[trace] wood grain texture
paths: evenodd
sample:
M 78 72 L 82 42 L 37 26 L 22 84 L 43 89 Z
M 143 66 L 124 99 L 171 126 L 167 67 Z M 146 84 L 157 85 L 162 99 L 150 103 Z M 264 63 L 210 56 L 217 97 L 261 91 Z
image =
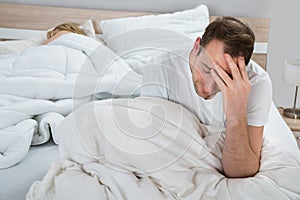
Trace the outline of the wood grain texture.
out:
M 251 58 L 253 60 L 257 63 L 264 69 L 266 70 L 267 62 L 267 54 L 253 54 Z
M 121 11 L 99 10 L 87 9 L 69 8 L 55 7 L 37 6 L 14 4 L 4 3 L 0 3 L 0 27 L 5 28 L 34 29 L 32 30 L 46 30 L 57 25 L 61 23 L 68 22 L 75 22 L 80 24 L 88 19 L 92 19 L 95 27 L 96 33 L 102 33 L 98 25 L 101 20 L 125 17 L 139 16 L 153 14 L 158 14 L 156 13 L 141 12 Z M 269 32 L 269 20 L 260 18 L 253 18 L 237 17 L 248 24 L 252 29 L 256 37 L 256 42 L 268 42 Z M 265 54 L 254 54 L 252 58 L 258 63 L 265 69 L 266 65 L 267 55 Z M 217 16 L 211 16 L 210 21 L 214 20 Z
M 57 7 L 35 6 L 14 4 L 0 3 L 0 11 L 1 15 L 0 20 L 0 27 L 9 28 L 33 29 L 38 30 L 46 30 L 61 23 L 67 22 L 71 22 L 82 23 L 88 19 L 92 19 L 97 28 L 97 33 L 100 33 L 97 23 L 102 20 L 115 18 L 135 16 L 140 16 L 149 14 L 151 13 L 135 12 L 119 11 L 99 10 L 85 9 L 67 8 Z

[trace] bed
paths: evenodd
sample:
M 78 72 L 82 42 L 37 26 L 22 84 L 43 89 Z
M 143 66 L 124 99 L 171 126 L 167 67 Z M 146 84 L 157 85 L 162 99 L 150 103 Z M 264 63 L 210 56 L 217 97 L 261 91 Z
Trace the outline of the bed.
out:
M 100 22 L 103 21 L 116 18 L 138 16 L 150 16 L 154 13 L 146 13 L 115 11 L 93 10 L 66 8 L 61 8 L 34 6 L 29 6 L 1 3 L 0 38 L 7 40 L 17 39 L 22 40 L 22 48 L 36 45 L 42 40 L 37 37 L 46 30 L 62 22 L 71 21 L 84 24 L 87 19 L 91 19 L 94 29 L 87 26 L 91 33 L 91 37 L 98 38 L 99 43 L 107 45 L 120 55 L 124 55 L 124 47 L 120 48 L 114 41 L 122 40 L 126 36 L 117 34 L 109 40 L 106 34 L 112 31 L 118 32 L 119 31 L 105 27 L 111 25 L 110 21 L 99 26 Z M 48 132 L 47 137 L 42 139 L 29 149 L 21 159 L 8 168 L 0 170 L 0 199 L 6 200 L 25 199 L 26 194 L 31 186 L 30 199 L 33 195 L 43 194 L 37 189 L 40 182 L 34 182 L 43 179 L 46 183 L 51 183 L 51 175 L 65 167 L 66 170 L 68 167 L 79 168 L 74 163 L 70 162 L 61 163 L 61 166 L 55 164 L 51 166 L 52 172 L 48 171 L 53 161 L 61 162 L 58 147 L 55 143 L 57 139 L 56 136 Z M 287 148 L 287 152 L 299 157 L 299 151 L 295 140 L 290 130 L 283 120 L 274 104 L 271 109 L 269 120 L 266 126 L 264 134 L 281 141 L 277 144 L 283 145 L 282 149 Z M 252 59 L 259 63 L 265 70 L 266 66 L 266 60 L 269 24 L 268 19 L 250 18 L 240 18 L 249 24 L 255 32 L 256 38 L 255 50 Z M 99 90 L 95 98 L 95 93 L 90 98 L 80 98 L 87 95 L 82 95 L 85 91 L 78 89 L 75 105 L 79 106 L 93 99 L 105 99 L 113 97 L 117 98 L 122 97 L 131 97 L 136 86 L 132 84 L 130 88 L 117 89 L 117 93 L 108 92 L 108 90 Z M 286 193 L 279 191 L 281 195 L 277 195 L 278 199 L 282 198 L 299 199 L 299 180 L 291 180 L 293 186 L 289 187 Z M 132 64 L 135 73 L 139 74 L 139 69 L 134 67 L 139 64 L 144 62 L 144 59 L 130 57 L 134 51 L 140 48 L 148 48 L 148 46 L 138 46 L 138 48 L 134 49 L 130 53 L 125 55 L 126 64 Z M 64 102 L 64 112 L 59 113 L 64 117 L 68 115 L 73 108 L 68 102 Z M 131 47 L 130 45 L 139 43 L 143 38 L 135 38 L 126 48 Z M 32 37 L 34 34 L 37 39 L 32 42 L 34 43 L 28 44 L 28 36 Z M 134 83 L 139 81 L 138 76 L 135 74 L 132 79 Z M 149 197 L 158 193 L 149 186 L 153 193 L 149 192 Z M 114 25 L 123 26 L 122 22 L 116 20 Z M 137 186 L 137 194 L 146 194 L 144 190 L 139 191 Z M 242 196 L 230 196 L 234 199 L 241 197 L 247 198 L 247 196 Z M 90 194 L 95 194 L 92 187 L 91 191 L 84 191 Z M 115 58 L 111 53 L 106 51 L 107 55 Z M 94 197 L 83 196 L 82 198 L 93 199 Z M 194 37 L 193 29 L 188 32 Z M 265 198 L 273 194 L 265 193 Z M 44 185 L 50 192 L 48 195 L 51 196 L 51 190 Z M 211 21 L 217 16 L 210 16 Z M 211 194 L 211 198 L 216 197 L 216 194 Z M 136 179 L 141 175 L 137 172 Z M 170 36 L 169 31 L 164 34 Z M 132 26 L 137 25 L 132 22 Z M 153 27 L 154 31 L 158 27 Z M 96 58 L 100 54 L 95 54 Z M 41 121 L 46 118 L 40 118 Z M 45 176 L 47 171 L 49 175 Z M 74 195 L 80 195 L 75 192 Z M 156 198 L 162 198 L 160 195 Z M 70 37 L 69 40 L 75 39 Z M 108 104 L 106 100 L 104 104 Z M 123 180 L 127 180 L 125 176 Z M 93 182 L 97 182 L 94 178 Z M 290 180 L 282 180 L 287 182 Z M 239 188 L 234 186 L 239 189 L 246 190 Z

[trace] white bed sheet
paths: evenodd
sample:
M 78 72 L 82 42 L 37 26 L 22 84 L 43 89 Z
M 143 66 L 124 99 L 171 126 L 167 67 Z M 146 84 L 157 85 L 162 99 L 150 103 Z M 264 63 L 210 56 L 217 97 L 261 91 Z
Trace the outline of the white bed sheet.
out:
M 52 161 L 59 160 L 58 146 L 53 143 L 53 141 L 49 141 L 47 144 L 34 147 L 31 147 L 28 156 L 20 163 L 13 167 L 6 169 L 0 171 L 0 200 L 21 200 L 25 199 L 25 195 L 34 181 L 42 179 L 46 173 Z M 265 127 L 265 133 L 273 136 L 279 139 L 284 141 L 293 151 L 299 151 L 296 142 L 292 133 L 282 118 L 275 105 L 272 103 L 271 111 L 269 117 L 269 121 Z
M 264 132 L 265 135 L 270 135 L 283 141 L 285 141 L 285 142 L 289 148 L 290 148 L 295 152 L 299 151 L 298 145 L 292 132 L 288 126 L 285 122 L 275 105 L 273 102 L 272 104 L 269 116 L 269 120 L 265 127 Z
M 36 146 L 32 146 L 29 151 L 28 156 L 26 156 L 24 160 L 18 164 L 10 168 L 0 170 L 0 200 L 24 200 L 26 199 L 25 195 L 34 181 L 41 180 L 49 168 L 52 161 L 59 160 L 60 156 L 59 157 L 58 146 L 51 140 L 47 143 L 42 145 Z

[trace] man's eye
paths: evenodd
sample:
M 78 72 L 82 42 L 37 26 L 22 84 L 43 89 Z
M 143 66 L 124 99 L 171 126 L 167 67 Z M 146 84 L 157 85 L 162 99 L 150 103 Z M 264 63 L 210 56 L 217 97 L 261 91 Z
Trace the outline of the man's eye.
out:
M 211 70 L 212 69 L 205 68 L 203 69 L 204 73 L 205 73 L 209 74 Z
M 203 68 L 203 72 L 206 73 L 210 73 L 211 69 L 212 68 L 208 68 L 208 67 L 204 65 Z

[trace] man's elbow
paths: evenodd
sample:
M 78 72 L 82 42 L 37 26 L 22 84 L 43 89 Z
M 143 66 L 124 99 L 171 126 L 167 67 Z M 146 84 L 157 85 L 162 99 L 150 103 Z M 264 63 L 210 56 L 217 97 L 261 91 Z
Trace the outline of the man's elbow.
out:
M 258 171 L 258 169 L 255 169 L 251 170 L 228 170 L 224 171 L 225 176 L 228 178 L 245 178 L 252 177 L 256 175 Z
M 251 164 L 253 165 L 238 166 L 232 167 L 234 166 L 228 167 L 224 167 L 224 173 L 226 177 L 231 178 L 246 178 L 255 176 L 259 171 L 259 166 L 260 168 L 259 162 L 255 163 Z

